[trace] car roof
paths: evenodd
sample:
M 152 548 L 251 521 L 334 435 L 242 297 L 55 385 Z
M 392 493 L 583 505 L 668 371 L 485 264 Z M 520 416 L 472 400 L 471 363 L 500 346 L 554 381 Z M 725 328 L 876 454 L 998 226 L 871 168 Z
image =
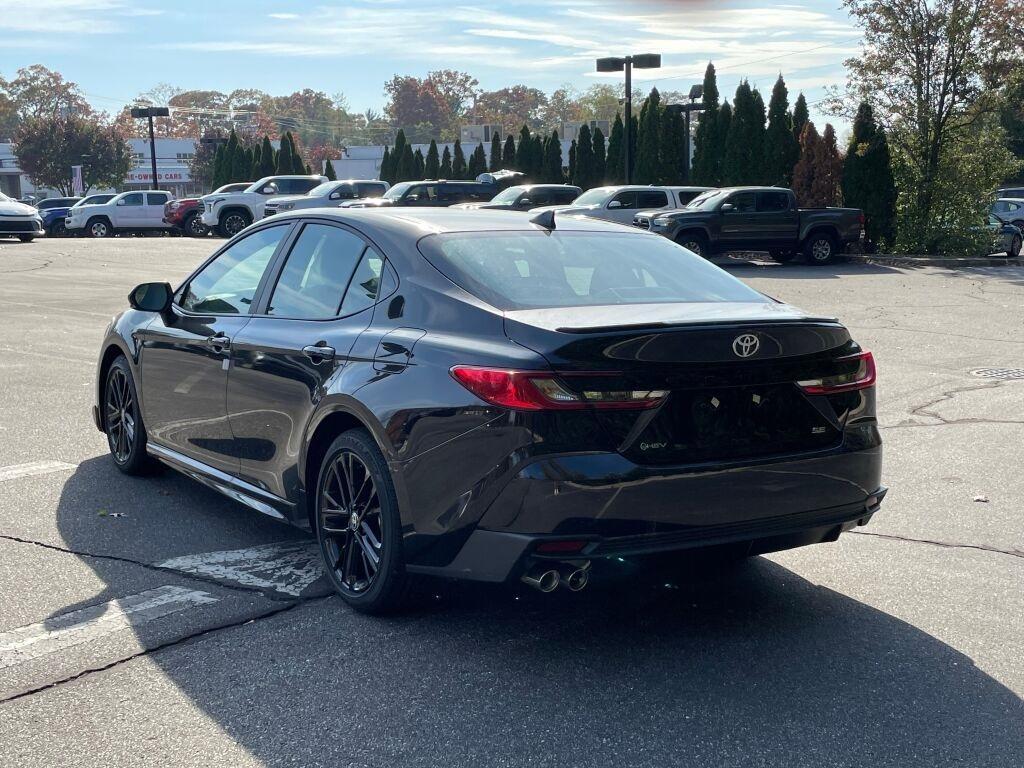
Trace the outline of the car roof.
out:
M 405 237 L 418 239 L 424 235 L 451 232 L 523 231 L 541 228 L 529 221 L 535 213 L 486 209 L 469 210 L 446 208 L 392 208 L 377 208 L 315 208 L 275 215 L 271 220 L 277 222 L 293 219 L 320 218 L 348 224 L 370 235 L 375 231 L 383 231 L 393 237 Z M 630 233 L 648 235 L 646 231 L 594 218 L 563 214 L 556 216 L 556 229 L 571 231 L 584 231 Z

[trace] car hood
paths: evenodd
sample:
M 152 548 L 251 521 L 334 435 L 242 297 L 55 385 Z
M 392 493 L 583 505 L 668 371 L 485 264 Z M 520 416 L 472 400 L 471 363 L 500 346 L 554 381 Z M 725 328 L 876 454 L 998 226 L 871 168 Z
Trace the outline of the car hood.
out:
M 297 201 L 310 199 L 308 195 L 283 195 L 281 196 L 276 196 L 268 198 L 267 203 L 272 202 L 278 204 L 286 202 L 297 202 Z
M 548 211 L 565 214 L 585 213 L 599 209 L 603 206 L 597 205 L 586 205 L 582 206 L 572 205 L 548 205 L 529 209 L 534 213 L 538 213 Z
M 0 215 L 15 216 L 22 216 L 39 215 L 40 213 L 37 209 L 24 204 L 12 201 L 0 201 Z
M 347 201 L 340 206 L 344 208 L 349 207 L 381 207 L 393 205 L 394 201 L 383 198 L 364 198 Z
M 709 302 L 609 305 L 516 310 L 504 313 L 507 319 L 548 330 L 574 333 L 610 328 L 650 327 L 694 324 L 706 324 L 746 322 L 799 321 L 834 321 L 834 318 L 815 317 L 792 305 L 775 302 L 766 297 L 763 303 Z

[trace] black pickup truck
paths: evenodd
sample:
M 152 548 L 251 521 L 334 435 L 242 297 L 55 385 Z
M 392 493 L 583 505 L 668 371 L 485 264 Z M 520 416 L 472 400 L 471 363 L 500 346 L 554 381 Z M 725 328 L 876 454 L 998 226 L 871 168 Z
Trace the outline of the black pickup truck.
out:
M 850 243 L 861 238 L 864 220 L 863 211 L 850 208 L 799 208 L 792 190 L 774 187 L 737 187 L 711 190 L 702 194 L 681 210 L 641 212 L 634 217 L 633 224 L 660 234 L 703 256 L 733 251 L 767 251 L 777 262 L 789 262 L 802 252 L 812 264 L 830 263 Z

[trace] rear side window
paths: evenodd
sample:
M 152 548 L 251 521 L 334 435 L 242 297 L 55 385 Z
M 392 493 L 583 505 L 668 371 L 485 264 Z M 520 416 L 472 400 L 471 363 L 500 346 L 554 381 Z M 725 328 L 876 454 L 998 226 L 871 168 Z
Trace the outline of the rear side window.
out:
M 379 295 L 384 261 L 380 255 L 371 249 L 367 248 L 350 282 L 343 301 L 341 314 L 346 315 L 354 313 L 373 305 Z
M 290 179 L 279 182 L 279 186 L 282 192 L 289 194 L 305 194 L 320 184 L 319 179 Z
M 579 192 L 575 190 L 556 190 L 553 194 L 553 200 L 555 204 L 568 204 L 573 202 L 578 196 Z
M 366 183 L 361 183 L 357 185 L 359 197 L 381 197 L 387 189 L 386 185 L 382 184 Z
M 426 236 L 418 243 L 422 254 L 440 271 L 465 290 L 500 310 L 647 303 L 736 302 L 764 302 L 765 298 L 719 268 L 664 238 L 632 233 L 553 231 L 535 231 L 445 233 Z
M 309 224 L 303 230 L 290 251 L 276 284 L 266 311 L 270 315 L 300 319 L 325 319 L 337 316 L 345 288 L 366 245 L 361 238 L 342 228 L 319 224 Z
M 757 210 L 760 212 L 776 212 L 789 210 L 790 205 L 790 200 L 787 194 L 783 192 L 760 192 L 758 195 Z
M 147 193 L 146 197 L 147 199 L 147 205 L 156 206 L 163 206 L 169 199 L 169 195 L 166 193 Z
M 684 206 L 694 199 L 702 193 L 697 191 L 679 191 L 677 194 L 680 204 Z
M 662 191 L 640 191 L 637 196 L 637 207 L 641 209 L 648 208 L 655 208 L 666 207 L 668 204 L 667 194 Z

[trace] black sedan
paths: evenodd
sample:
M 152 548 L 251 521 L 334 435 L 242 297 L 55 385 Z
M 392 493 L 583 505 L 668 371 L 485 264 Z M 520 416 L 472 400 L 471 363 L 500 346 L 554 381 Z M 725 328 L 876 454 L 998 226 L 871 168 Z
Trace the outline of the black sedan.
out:
M 95 418 L 119 470 L 137 474 L 154 458 L 265 514 L 315 530 L 330 579 L 344 600 L 373 613 L 398 606 L 410 575 L 422 574 L 496 582 L 520 578 L 542 590 L 583 588 L 593 562 L 729 544 L 745 555 L 833 540 L 843 531 L 868 522 L 882 501 L 880 439 L 875 416 L 875 362 L 834 318 L 815 317 L 766 297 L 665 238 L 592 219 L 484 211 L 319 209 L 280 215 L 245 229 L 175 289 L 164 283 L 141 284 L 129 297 L 132 308 L 115 318 L 101 345 Z

